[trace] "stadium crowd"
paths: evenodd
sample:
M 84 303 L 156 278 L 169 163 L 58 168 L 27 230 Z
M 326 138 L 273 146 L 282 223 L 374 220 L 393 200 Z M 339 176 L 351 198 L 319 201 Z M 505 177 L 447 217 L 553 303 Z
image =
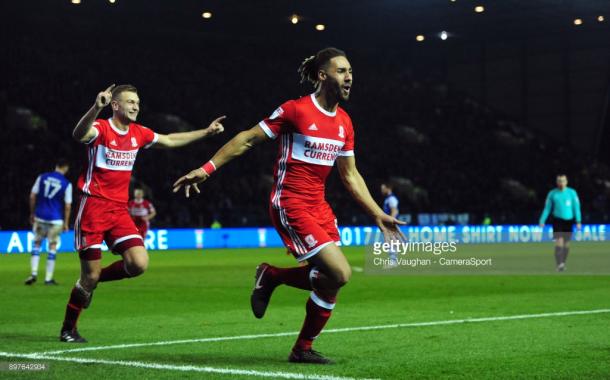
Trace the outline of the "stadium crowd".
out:
M 159 213 L 154 225 L 168 227 L 209 226 L 215 219 L 225 226 L 268 225 L 267 201 L 272 182 L 272 170 L 277 150 L 276 141 L 253 149 L 246 159 L 234 161 L 202 186 L 202 194 L 189 200 L 171 193 L 171 185 L 178 176 L 207 160 L 232 135 L 255 124 L 286 100 L 312 92 L 308 84 L 299 85 L 296 70 L 301 60 L 317 48 L 288 47 L 282 50 L 251 44 L 234 49 L 226 44 L 197 42 L 194 36 L 159 45 L 154 38 L 144 38 L 117 58 L 111 44 L 90 46 L 84 39 L 72 38 L 61 44 L 53 44 L 53 36 L 24 36 L 7 44 L 9 75 L 0 91 L 3 124 L 0 135 L 3 142 L 2 161 L 2 229 L 28 227 L 28 194 L 38 173 L 52 170 L 56 158 L 67 157 L 73 164 L 68 176 L 74 183 L 84 161 L 85 148 L 71 139 L 71 129 L 95 99 L 95 95 L 112 83 L 129 83 L 138 87 L 142 102 L 139 120 L 142 124 L 163 133 L 203 127 L 219 115 L 227 114 L 224 134 L 177 151 L 141 151 L 133 174 L 137 182 L 145 186 Z M 381 199 L 379 184 L 390 179 L 401 202 L 401 213 L 439 212 L 470 213 L 470 223 L 480 223 L 486 214 L 495 223 L 536 223 L 548 190 L 553 187 L 556 173 L 565 173 L 582 198 L 584 222 L 606 222 L 610 180 L 609 169 L 534 131 L 524 127 L 446 84 L 433 72 L 412 72 L 399 56 L 378 62 L 365 51 L 347 51 L 354 68 L 355 86 L 350 102 L 344 105 L 355 125 L 357 163 L 375 197 Z M 340 224 L 370 223 L 346 192 L 335 174 L 330 176 L 326 197 L 336 211 Z

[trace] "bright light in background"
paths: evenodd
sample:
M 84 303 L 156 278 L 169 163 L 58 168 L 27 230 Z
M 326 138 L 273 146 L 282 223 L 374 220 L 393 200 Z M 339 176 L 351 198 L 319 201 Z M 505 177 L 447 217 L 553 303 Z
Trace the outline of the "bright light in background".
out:
M 80 4 L 81 2 L 81 0 L 71 0 L 71 3 L 74 4 Z
M 439 36 L 440 36 L 441 40 L 447 40 L 448 36 L 448 33 L 446 31 L 442 31 Z
M 605 21 L 605 17 L 603 15 L 599 15 L 597 18 L 598 23 L 599 22 L 603 22 Z
M 202 17 L 205 19 L 210 19 L 212 17 L 212 13 L 208 11 L 202 13 Z
M 423 35 L 417 35 L 416 37 L 416 41 L 421 42 L 425 40 L 425 36 Z
M 325 26 L 324 24 L 317 24 L 315 27 L 316 30 L 319 31 L 324 31 L 326 27 Z
M 578 26 L 583 24 L 583 20 L 579 18 L 575 19 L 574 18 L 573 24 L 574 22 L 574 25 Z
M 297 24 L 299 21 L 299 16 L 295 14 L 291 16 L 291 23 L 293 24 Z
M 481 13 L 485 11 L 485 10 L 484 6 L 480 5 L 479 5 L 474 8 L 474 9 L 476 13 Z
M 116 3 L 116 0 L 109 0 L 109 3 L 113 4 Z

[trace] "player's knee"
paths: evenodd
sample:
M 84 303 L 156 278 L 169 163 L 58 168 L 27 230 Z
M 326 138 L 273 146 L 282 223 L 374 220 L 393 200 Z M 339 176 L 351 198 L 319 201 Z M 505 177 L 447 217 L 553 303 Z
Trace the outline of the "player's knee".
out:
M 341 287 L 347 284 L 349 281 L 351 277 L 352 272 L 351 271 L 351 267 L 347 266 L 343 268 L 341 268 L 334 273 L 334 279 L 336 283 L 337 287 Z
M 125 263 L 125 268 L 129 275 L 133 277 L 140 275 L 146 271 L 148 267 L 149 260 L 147 255 L 141 255 L 130 260 Z
M 94 271 L 92 272 L 86 273 L 81 276 L 81 280 L 80 281 L 81 285 L 86 289 L 84 290 L 90 291 L 96 288 L 98 282 L 100 277 L 100 272 L 98 271 Z

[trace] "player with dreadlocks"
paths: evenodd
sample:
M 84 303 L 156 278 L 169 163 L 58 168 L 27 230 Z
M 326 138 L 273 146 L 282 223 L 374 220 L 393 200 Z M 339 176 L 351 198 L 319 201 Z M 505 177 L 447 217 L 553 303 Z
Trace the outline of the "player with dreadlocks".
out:
M 356 166 L 354 152 L 354 133 L 350 116 L 337 104 L 348 100 L 353 82 L 352 68 L 344 52 L 335 48 L 327 48 L 304 60 L 298 70 L 302 81 L 310 81 L 315 87 L 315 92 L 296 100 L 287 101 L 256 126 L 238 134 L 227 143 L 205 164 L 177 180 L 174 185 L 174 193 L 184 187 L 187 198 L 191 189 L 199 193 L 197 184 L 206 180 L 218 169 L 257 144 L 270 139 L 280 139 L 269 210 L 272 222 L 287 247 L 299 262 L 307 261 L 308 265 L 289 268 L 279 268 L 266 263 L 260 264 L 256 269 L 255 286 L 251 296 L 251 307 L 256 318 L 262 318 L 275 288 L 281 284 L 311 291 L 306 306 L 306 317 L 300 333 L 289 357 L 290 362 L 326 364 L 332 362 L 312 349 L 313 340 L 319 335 L 331 315 L 339 289 L 350 280 L 351 267 L 338 245 L 340 241 L 336 217 L 324 197 L 325 181 L 336 160 L 343 184 L 352 196 L 372 218 L 383 233 L 386 240 L 405 239 L 398 226 L 403 223 L 385 213 L 377 206 Z

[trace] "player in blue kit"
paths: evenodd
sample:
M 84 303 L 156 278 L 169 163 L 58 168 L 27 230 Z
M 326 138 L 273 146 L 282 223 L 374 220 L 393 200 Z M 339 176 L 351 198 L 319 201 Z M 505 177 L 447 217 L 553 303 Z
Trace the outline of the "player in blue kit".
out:
M 569 249 L 569 241 L 571 240 L 574 223 L 577 225 L 577 229 L 581 230 L 581 213 L 579 197 L 574 189 L 567 186 L 568 181 L 566 175 L 561 174 L 557 176 L 557 187 L 549 192 L 547 196 L 544 209 L 540 217 L 539 224 L 543 227 L 552 210 L 553 222 L 553 236 L 555 240 L 555 256 L 557 271 L 564 271 Z
M 397 219 L 399 212 L 398 207 L 399 203 L 398 199 L 394 194 L 392 190 L 392 185 L 388 183 L 381 183 L 381 192 L 384 197 L 383 210 L 385 213 Z
M 53 278 L 57 245 L 59 236 L 62 231 L 68 230 L 72 199 L 72 185 L 65 176 L 69 169 L 69 164 L 65 159 L 59 159 L 56 164 L 55 171 L 44 173 L 38 176 L 32 188 L 30 196 L 30 223 L 32 223 L 35 236 L 31 259 L 31 275 L 26 279 L 25 285 L 33 285 L 37 279 L 42 240 L 48 239 L 48 256 L 46 264 L 45 285 L 58 285 Z

